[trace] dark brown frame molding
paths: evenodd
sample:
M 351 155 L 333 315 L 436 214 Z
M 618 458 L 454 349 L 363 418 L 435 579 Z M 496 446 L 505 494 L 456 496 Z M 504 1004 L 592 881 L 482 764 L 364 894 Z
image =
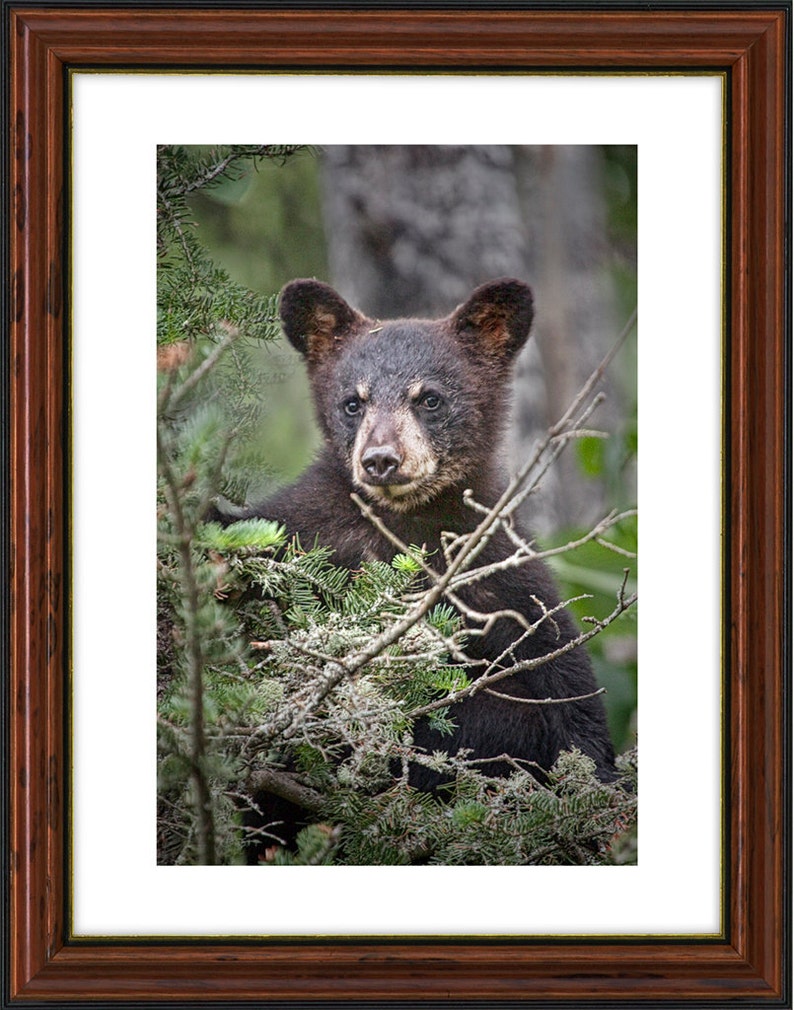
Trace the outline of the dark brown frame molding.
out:
M 465 10 L 277 10 L 259 6 L 96 6 L 82 2 L 26 7 L 2 0 L 9 59 L 9 295 L 10 643 L 8 670 L 8 824 L 7 977 L 3 1004 L 140 1004 L 344 1001 L 418 1001 L 459 1006 L 468 1001 L 540 1005 L 791 1006 L 790 918 L 786 893 L 790 885 L 788 549 L 788 273 L 790 4 L 733 4 L 546 10 L 515 7 L 498 12 L 469 4 Z M 725 579 L 727 871 L 725 935 L 715 940 L 566 940 L 486 942 L 312 941 L 297 943 L 76 941 L 68 935 L 65 839 L 68 610 L 68 344 L 65 193 L 67 189 L 66 72 L 76 68 L 349 68 L 718 70 L 727 72 L 729 85 L 729 225 L 725 445 Z

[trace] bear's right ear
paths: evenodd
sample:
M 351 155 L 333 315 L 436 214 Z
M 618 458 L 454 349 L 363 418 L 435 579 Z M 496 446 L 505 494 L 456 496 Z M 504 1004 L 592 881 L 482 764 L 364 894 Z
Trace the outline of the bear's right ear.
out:
M 300 279 L 289 282 L 281 291 L 279 302 L 280 317 L 285 334 L 296 349 L 312 363 L 317 361 L 332 351 L 350 334 L 361 327 L 366 318 L 350 307 L 336 291 L 325 283 L 311 279 Z

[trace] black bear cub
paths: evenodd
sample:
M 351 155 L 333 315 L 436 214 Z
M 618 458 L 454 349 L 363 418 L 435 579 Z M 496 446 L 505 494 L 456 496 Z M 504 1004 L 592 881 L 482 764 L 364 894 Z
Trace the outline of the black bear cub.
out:
M 280 313 L 285 334 L 305 359 L 325 446 L 297 482 L 235 518 L 259 516 L 281 522 L 306 545 L 317 541 L 334 549 L 336 563 L 356 570 L 365 559 L 390 562 L 396 550 L 351 500 L 351 491 L 366 499 L 383 521 L 405 544 L 425 545 L 435 566 L 443 566 L 442 531 L 466 532 L 474 529 L 482 516 L 463 502 L 468 488 L 477 502 L 490 507 L 506 486 L 500 465 L 500 437 L 507 420 L 512 363 L 528 338 L 533 314 L 532 294 L 526 283 L 502 278 L 478 288 L 446 319 L 381 321 L 364 317 L 329 286 L 315 280 L 294 280 L 281 292 Z M 614 754 L 600 697 L 543 705 L 522 704 L 481 692 L 454 706 L 451 712 L 457 727 L 452 737 L 437 735 L 427 724 L 415 727 L 416 746 L 453 753 L 464 747 L 479 759 L 507 754 L 549 770 L 561 750 L 576 747 L 594 759 L 601 779 L 614 777 Z M 535 560 L 496 572 L 460 592 L 463 603 L 477 612 L 518 611 L 532 624 L 560 602 L 552 578 L 542 562 Z M 470 638 L 470 657 L 517 662 L 551 653 L 578 634 L 570 615 L 561 609 L 507 653 L 524 629 L 513 617 L 499 617 L 486 636 Z M 498 682 L 498 692 L 525 699 L 576 698 L 594 693 L 596 685 L 587 654 L 581 646 L 534 669 Z M 501 531 L 492 538 L 477 559 L 478 566 L 507 557 L 515 548 Z M 419 788 L 433 788 L 433 775 L 416 766 L 412 780 Z M 492 773 L 506 770 L 494 763 Z

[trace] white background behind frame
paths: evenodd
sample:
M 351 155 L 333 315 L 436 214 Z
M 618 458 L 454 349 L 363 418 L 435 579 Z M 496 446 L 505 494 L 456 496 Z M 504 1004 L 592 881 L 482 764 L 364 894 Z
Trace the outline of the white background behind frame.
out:
M 509 76 L 199 75 L 76 73 L 72 75 L 73 342 L 72 347 L 73 486 L 72 929 L 74 936 L 348 936 L 715 935 L 721 930 L 721 409 L 723 177 L 723 75 Z M 640 536 L 639 706 L 640 776 L 639 865 L 632 867 L 157 867 L 155 838 L 155 478 L 155 151 L 160 143 L 398 143 L 637 144 L 639 148 L 639 484 Z

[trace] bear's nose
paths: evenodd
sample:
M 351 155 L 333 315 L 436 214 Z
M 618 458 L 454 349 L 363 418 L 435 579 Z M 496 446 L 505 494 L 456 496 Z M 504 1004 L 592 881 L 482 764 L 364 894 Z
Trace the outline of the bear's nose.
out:
M 361 460 L 362 465 L 367 474 L 381 483 L 396 472 L 402 462 L 402 458 L 393 446 L 389 445 L 369 447 L 363 454 Z

